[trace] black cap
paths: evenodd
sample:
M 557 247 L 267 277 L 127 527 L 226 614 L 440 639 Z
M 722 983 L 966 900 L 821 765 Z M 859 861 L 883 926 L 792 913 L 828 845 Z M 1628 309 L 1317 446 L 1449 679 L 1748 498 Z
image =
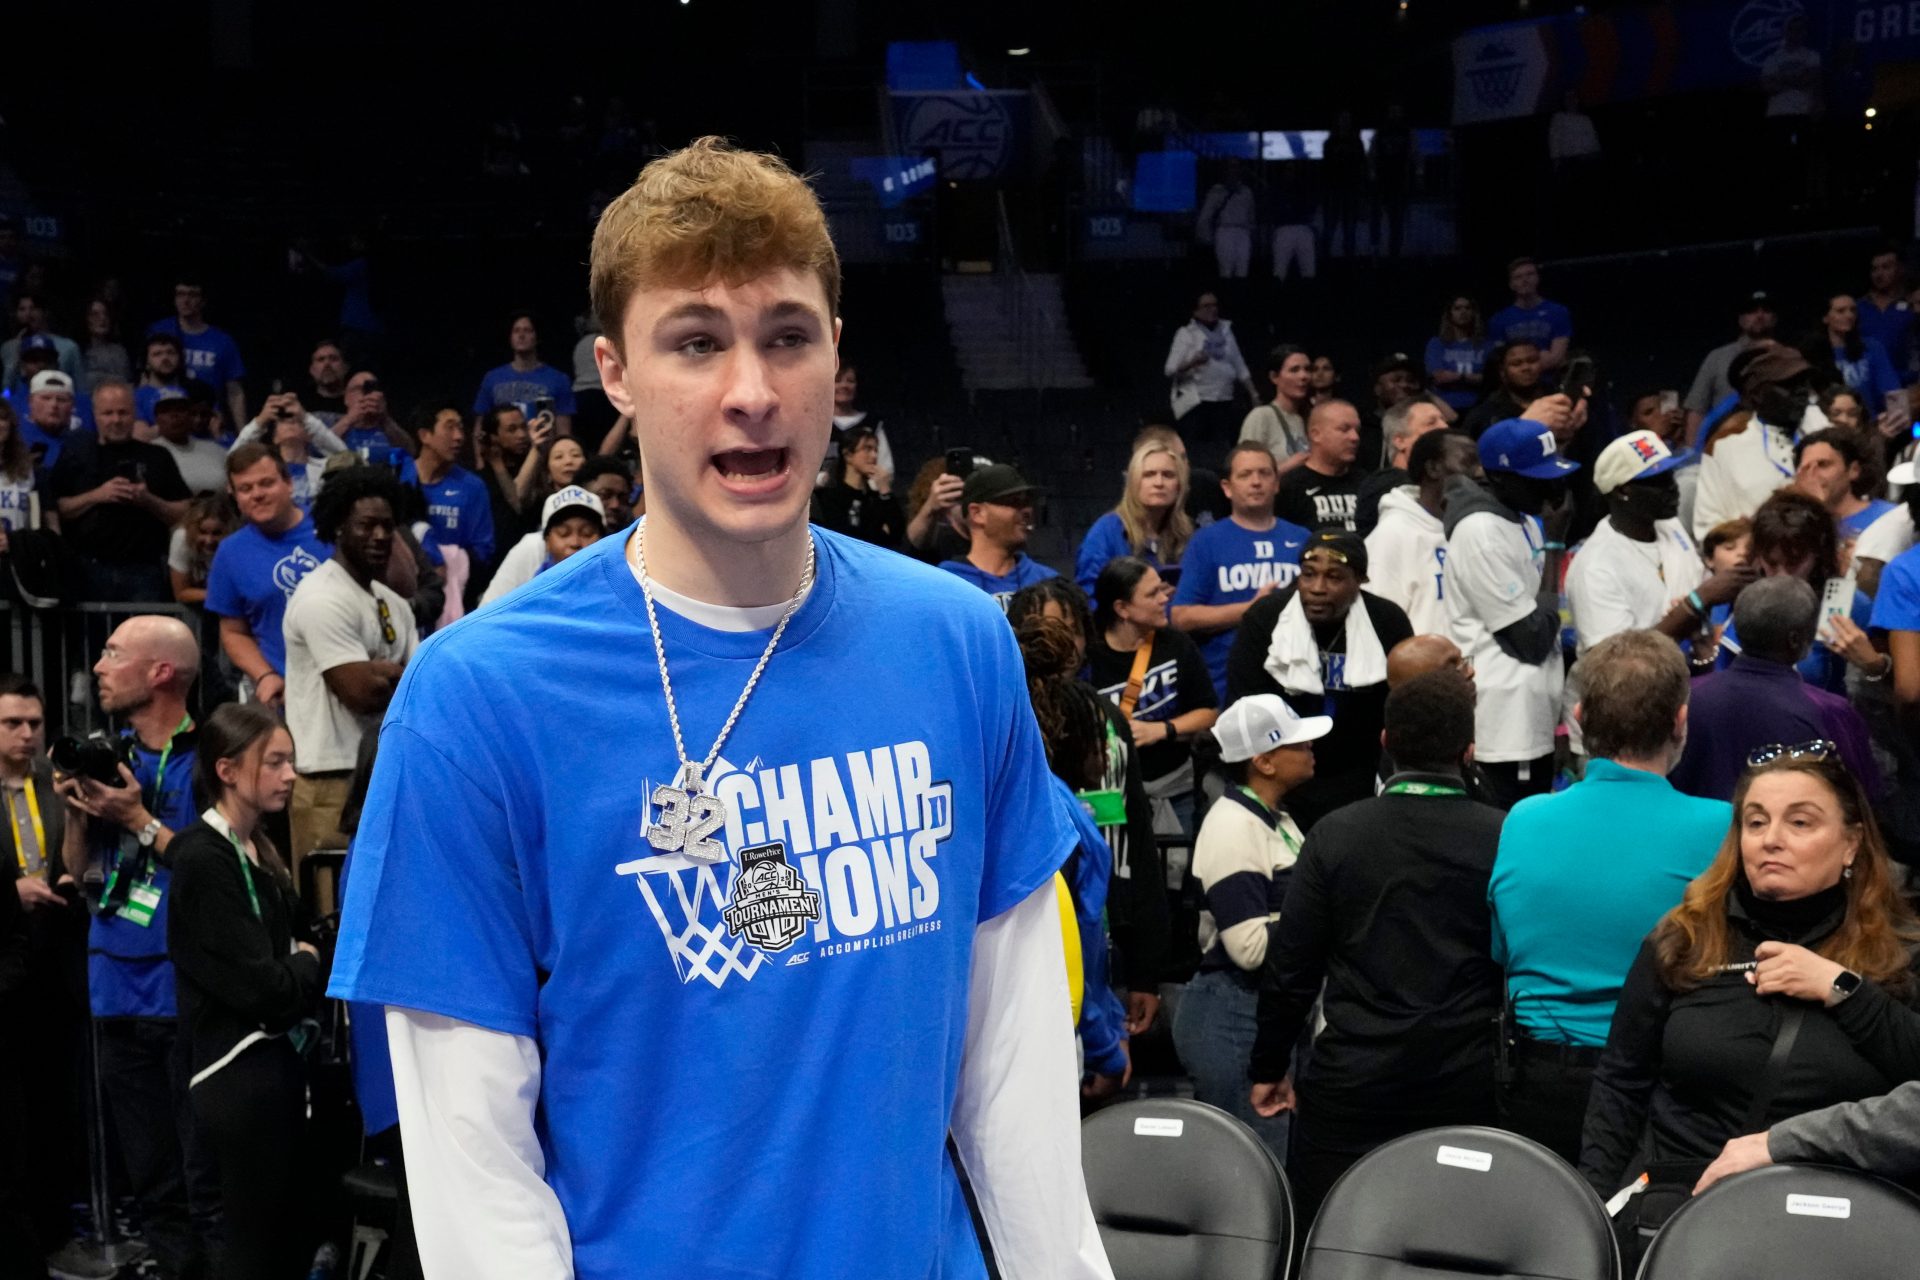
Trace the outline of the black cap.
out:
M 1423 378 L 1425 371 L 1420 363 L 1404 352 L 1396 352 L 1384 358 L 1376 364 L 1373 370 L 1373 377 L 1377 379 L 1391 372 L 1407 372 L 1418 378 Z
M 984 502 L 1000 502 L 1019 494 L 1035 495 L 1040 491 L 1022 476 L 1013 466 L 1005 464 L 993 464 L 975 470 L 963 481 L 962 505 Z
M 1743 295 L 1739 307 L 1739 314 L 1745 314 L 1762 308 L 1771 311 L 1775 309 L 1768 293 L 1760 288 Z
M 1328 527 L 1317 530 L 1311 534 L 1301 554 L 1303 561 L 1306 555 L 1319 551 L 1327 552 L 1335 555 L 1352 569 L 1357 577 L 1366 578 L 1368 567 L 1368 557 L 1365 543 L 1357 533 L 1342 527 Z

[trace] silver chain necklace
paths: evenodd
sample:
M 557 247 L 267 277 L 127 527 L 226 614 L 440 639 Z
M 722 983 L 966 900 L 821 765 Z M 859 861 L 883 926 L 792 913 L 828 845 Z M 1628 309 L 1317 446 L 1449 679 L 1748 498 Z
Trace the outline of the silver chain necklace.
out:
M 662 853 L 678 853 L 701 862 L 723 862 L 727 857 L 726 849 L 713 835 L 723 827 L 730 815 L 722 799 L 705 791 L 704 775 L 712 768 L 790 622 L 808 592 L 815 575 L 815 550 L 809 534 L 806 562 L 800 582 L 741 693 L 704 760 L 698 763 L 688 759 L 647 569 L 644 539 L 645 516 L 634 538 L 637 567 L 679 765 L 673 784 L 655 786 L 649 801 L 661 811 L 658 819 L 649 823 L 644 834 L 650 845 Z

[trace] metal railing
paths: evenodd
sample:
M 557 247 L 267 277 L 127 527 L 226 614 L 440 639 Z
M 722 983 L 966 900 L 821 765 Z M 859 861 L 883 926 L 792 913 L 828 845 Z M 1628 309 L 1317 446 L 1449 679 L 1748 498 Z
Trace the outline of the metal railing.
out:
M 46 610 L 31 609 L 17 602 L 0 601 L 6 620 L 0 632 L 6 639 L 6 670 L 28 677 L 43 693 L 49 738 L 58 733 L 78 735 L 108 727 L 109 720 L 98 704 L 92 670 L 113 631 L 132 617 L 156 615 L 177 618 L 193 632 L 202 647 L 202 678 L 196 680 L 187 700 L 196 720 L 204 713 L 205 674 L 219 659 L 217 648 L 209 652 L 212 633 L 198 610 L 180 604 L 83 602 Z

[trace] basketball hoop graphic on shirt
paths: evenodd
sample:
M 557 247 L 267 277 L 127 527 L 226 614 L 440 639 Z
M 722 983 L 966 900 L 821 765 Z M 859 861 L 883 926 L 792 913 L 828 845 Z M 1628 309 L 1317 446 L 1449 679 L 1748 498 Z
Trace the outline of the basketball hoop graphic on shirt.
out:
M 731 863 L 693 864 L 678 855 L 651 856 L 619 864 L 616 873 L 633 876 L 661 934 L 683 985 L 702 978 L 718 989 L 732 975 L 750 981 L 767 957 L 745 938 L 731 938 L 723 918 L 726 896 L 719 877 L 724 874 L 732 878 L 737 875 Z

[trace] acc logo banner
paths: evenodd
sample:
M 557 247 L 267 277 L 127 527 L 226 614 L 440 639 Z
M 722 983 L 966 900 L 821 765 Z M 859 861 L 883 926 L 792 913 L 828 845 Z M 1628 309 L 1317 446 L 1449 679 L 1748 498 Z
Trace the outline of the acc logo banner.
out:
M 902 149 L 911 154 L 938 152 L 940 175 L 955 180 L 980 180 L 1008 175 L 1022 151 L 1027 95 L 1018 92 L 964 91 L 931 93 L 900 93 L 892 95 Z
M 1534 114 L 1541 106 L 1550 65 L 1545 24 L 1523 23 L 1472 31 L 1455 39 L 1453 52 L 1455 75 L 1453 122 L 1461 124 L 1518 117 Z

